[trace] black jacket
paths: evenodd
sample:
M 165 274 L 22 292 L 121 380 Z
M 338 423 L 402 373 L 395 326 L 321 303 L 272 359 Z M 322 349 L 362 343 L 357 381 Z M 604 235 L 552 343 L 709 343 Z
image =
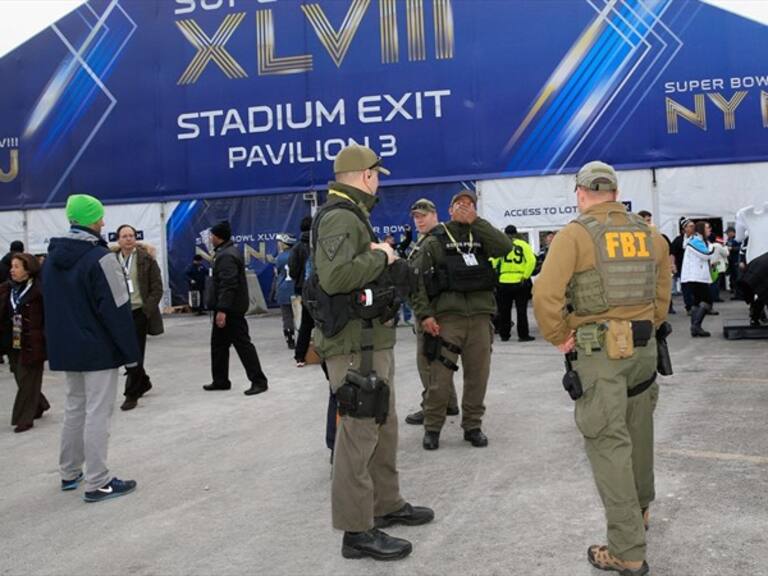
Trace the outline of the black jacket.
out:
M 288 263 L 289 273 L 294 282 L 295 294 L 301 295 L 305 277 L 305 273 L 306 263 L 310 256 L 310 246 L 309 248 L 310 234 L 309 230 L 301 233 L 300 242 L 293 247 L 290 254 Z
M 208 303 L 209 309 L 234 314 L 244 315 L 249 307 L 249 297 L 243 257 L 231 240 L 218 246 L 214 251 L 212 284 Z

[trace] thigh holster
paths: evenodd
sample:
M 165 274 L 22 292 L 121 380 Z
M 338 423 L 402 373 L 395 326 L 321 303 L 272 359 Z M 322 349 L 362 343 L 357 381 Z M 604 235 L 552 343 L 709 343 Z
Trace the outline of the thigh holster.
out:
M 350 369 L 345 377 L 344 383 L 336 390 L 336 398 L 340 415 L 358 418 L 375 418 L 377 424 L 385 424 L 388 413 L 390 389 L 386 382 L 378 378 L 375 371 L 371 371 L 366 377 L 356 370 Z

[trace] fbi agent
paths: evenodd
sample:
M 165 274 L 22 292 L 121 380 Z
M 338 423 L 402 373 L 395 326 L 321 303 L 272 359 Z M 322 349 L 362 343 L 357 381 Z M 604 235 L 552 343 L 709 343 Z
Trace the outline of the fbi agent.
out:
M 367 147 L 354 145 L 341 150 L 334 163 L 335 181 L 329 183 L 328 200 L 314 218 L 311 234 L 311 250 L 315 270 L 304 285 L 304 300 L 316 323 L 316 348 L 326 362 L 330 384 L 336 395 L 341 416 L 336 437 L 332 487 L 332 516 L 334 528 L 344 531 L 342 555 L 347 558 L 371 557 L 378 560 L 402 559 L 412 551 L 411 542 L 390 536 L 377 528 L 398 524 L 417 525 L 429 522 L 435 517 L 432 509 L 409 505 L 400 494 L 396 458 L 398 435 L 394 388 L 394 317 L 401 303 L 403 290 L 396 288 L 397 278 L 409 278 L 408 266 L 399 260 L 389 244 L 379 242 L 370 225 L 369 215 L 376 202 L 379 174 L 389 174 L 375 153 Z
M 658 395 L 658 386 L 655 382 L 657 359 L 654 328 L 659 328 L 666 318 L 670 297 L 670 271 L 667 245 L 662 236 L 617 201 L 618 189 L 617 178 L 612 166 L 596 161 L 584 165 L 576 176 L 576 195 L 580 215 L 555 236 L 534 289 L 534 312 L 542 335 L 568 357 L 576 379 L 566 384 L 575 399 L 575 422 L 585 439 L 586 450 L 605 509 L 608 528 L 608 546 L 595 545 L 588 548 L 588 561 L 598 568 L 620 572 L 624 576 L 647 575 L 645 530 L 647 526 L 649 505 L 654 499 L 653 446 L 653 413 Z
M 461 409 L 464 439 L 476 447 L 488 446 L 488 437 L 480 430 L 485 409 L 484 402 L 489 374 L 493 328 L 490 320 L 496 309 L 493 292 L 497 276 L 488 258 L 505 256 L 512 248 L 512 242 L 505 234 L 477 215 L 475 193 L 462 189 L 452 198 L 449 210 L 451 221 L 433 227 L 411 264 L 418 286 L 412 298 L 413 309 L 424 333 L 424 348 L 429 362 L 429 384 L 423 404 L 425 433 L 422 446 L 429 451 L 439 448 L 439 436 L 446 417 L 454 371 L 458 370 L 458 356 L 462 359 L 464 384 Z

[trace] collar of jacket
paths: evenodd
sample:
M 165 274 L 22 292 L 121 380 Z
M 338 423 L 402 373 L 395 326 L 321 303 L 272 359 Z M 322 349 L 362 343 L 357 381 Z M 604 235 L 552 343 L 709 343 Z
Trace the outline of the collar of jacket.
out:
M 70 228 L 70 237 L 87 241 L 94 241 L 101 246 L 108 247 L 107 243 L 102 236 L 90 228 L 78 225 L 72 224 Z M 91 238 L 83 237 L 83 234 L 87 234 L 91 236 Z
M 227 241 L 214 248 L 214 251 L 217 252 L 226 248 L 234 245 L 233 239 L 232 241 L 231 239 Z
M 348 196 L 367 214 L 369 214 L 379 200 L 378 197 L 367 193 L 355 187 L 334 181 L 330 181 L 328 186 L 329 192 L 336 191 L 344 194 Z M 332 195 L 328 199 L 339 198 Z
M 582 214 L 606 214 L 609 212 L 627 212 L 626 206 L 623 203 L 615 201 L 611 201 L 609 202 L 602 202 L 594 205 L 585 210 Z

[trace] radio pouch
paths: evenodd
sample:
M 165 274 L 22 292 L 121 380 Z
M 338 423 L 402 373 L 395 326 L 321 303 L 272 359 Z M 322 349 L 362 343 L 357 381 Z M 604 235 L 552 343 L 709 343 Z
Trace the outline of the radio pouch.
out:
M 604 335 L 604 339 L 606 354 L 609 359 L 625 359 L 634 356 L 634 348 L 631 322 L 620 320 L 609 320 L 607 323 L 607 328 Z

